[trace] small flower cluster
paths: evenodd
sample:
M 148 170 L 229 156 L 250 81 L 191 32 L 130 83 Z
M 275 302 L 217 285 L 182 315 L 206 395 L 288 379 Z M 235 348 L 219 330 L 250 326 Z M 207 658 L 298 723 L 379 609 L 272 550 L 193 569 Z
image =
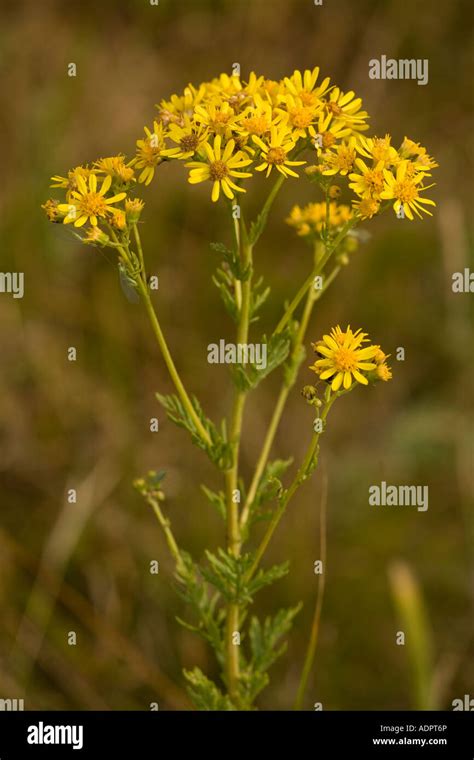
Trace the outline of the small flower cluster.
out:
M 50 199 L 42 206 L 49 220 L 56 223 L 73 224 L 75 228 L 81 228 L 88 224 L 84 242 L 106 245 L 110 242 L 109 234 L 101 228 L 100 224 L 107 226 L 110 232 L 124 230 L 139 220 L 144 204 L 142 200 L 129 196 L 129 192 L 136 181 L 134 169 L 127 164 L 123 155 L 100 159 L 89 166 L 79 166 L 69 171 L 66 177 L 56 175 L 52 177 L 52 187 L 62 189 L 65 194 L 65 202 L 60 202 L 55 199 Z
M 293 207 L 286 221 L 291 226 L 295 228 L 298 235 L 304 237 L 320 237 L 321 233 L 326 229 L 326 223 L 334 232 L 338 230 L 352 218 L 353 214 L 350 207 L 345 204 L 338 204 L 334 201 L 330 201 L 327 208 L 325 202 L 312 202 L 303 207 L 296 205 Z
M 378 345 L 362 345 L 368 343 L 368 335 L 359 329 L 354 332 L 349 325 L 344 332 L 339 325 L 331 330 L 330 334 L 324 335 L 322 339 L 312 345 L 315 352 L 320 358 L 310 367 L 318 376 L 321 380 L 330 382 L 331 390 L 335 392 L 341 389 L 348 390 L 356 383 L 366 385 L 371 381 L 381 380 L 386 381 L 390 380 L 392 376 L 391 370 L 387 364 L 388 357 Z
M 383 201 L 391 201 L 395 212 L 398 216 L 403 208 L 403 215 L 413 221 L 414 214 L 421 218 L 421 212 L 431 215 L 426 206 L 434 206 L 435 202 L 420 195 L 432 186 L 424 184 L 425 178 L 431 176 L 431 170 L 439 165 L 427 154 L 426 150 L 406 137 L 397 151 L 392 145 L 390 136 L 368 138 L 364 134 L 345 139 L 325 150 L 321 150 L 316 164 L 311 170 L 322 177 L 349 177 L 349 187 L 358 198 L 352 204 L 357 214 L 363 219 L 370 219 L 378 213 Z

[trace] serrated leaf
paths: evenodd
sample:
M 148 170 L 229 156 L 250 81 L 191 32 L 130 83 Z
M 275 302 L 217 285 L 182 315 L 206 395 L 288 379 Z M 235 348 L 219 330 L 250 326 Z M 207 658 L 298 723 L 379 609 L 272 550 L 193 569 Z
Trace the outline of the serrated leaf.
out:
M 226 507 L 225 498 L 225 494 L 221 491 L 217 492 L 213 491 L 202 484 L 201 487 L 202 490 L 210 502 L 217 510 L 221 517 L 225 520 L 227 512 Z
M 301 603 L 294 607 L 286 609 L 279 610 L 274 617 L 267 617 L 262 625 L 256 617 L 252 617 L 249 628 L 249 638 L 252 655 L 251 663 L 254 669 L 261 672 L 265 672 L 286 649 L 286 644 L 281 644 L 278 648 L 277 646 L 281 638 L 289 632 L 294 618 L 302 607 Z
M 247 586 L 247 594 L 251 597 L 262 588 L 269 585 L 287 575 L 289 568 L 289 563 L 287 560 L 286 562 L 273 566 L 267 570 L 259 569 Z
M 290 340 L 286 331 L 271 336 L 269 340 L 263 335 L 262 343 L 266 346 L 266 359 L 265 366 L 258 366 L 254 363 L 249 363 L 248 365 L 238 364 L 232 368 L 232 377 L 235 384 L 238 389 L 246 392 L 257 387 L 259 383 L 275 369 L 285 361 L 288 355 L 290 346 Z
M 188 692 L 193 703 L 198 710 L 209 711 L 233 711 L 237 709 L 233 704 L 230 698 L 222 693 L 215 683 L 205 676 L 199 668 L 195 668 L 191 671 L 183 670 L 185 678 L 188 682 Z
M 223 433 L 220 433 L 212 422 L 205 415 L 196 397 L 191 395 L 191 401 L 193 408 L 209 435 L 212 443 L 209 445 L 204 441 L 197 431 L 194 421 L 190 416 L 179 398 L 175 395 L 163 395 L 156 392 L 156 397 L 166 410 L 168 418 L 173 421 L 176 425 L 185 429 L 191 434 L 192 442 L 199 448 L 206 452 L 210 459 L 215 464 L 222 470 L 228 469 L 232 463 L 232 452 L 230 444 L 224 437 L 225 428 L 222 428 Z

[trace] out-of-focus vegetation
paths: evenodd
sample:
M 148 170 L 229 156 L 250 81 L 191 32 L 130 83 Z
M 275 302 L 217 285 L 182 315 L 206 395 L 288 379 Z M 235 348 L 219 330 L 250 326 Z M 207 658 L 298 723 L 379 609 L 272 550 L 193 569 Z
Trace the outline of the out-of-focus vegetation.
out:
M 405 347 L 405 362 L 393 361 L 394 381 L 373 389 L 360 388 L 339 403 L 323 445 L 323 465 L 328 476 L 328 571 L 315 674 L 308 690 L 308 707 L 320 700 L 326 709 L 389 709 L 419 706 L 409 649 L 395 643 L 408 612 L 393 604 L 388 569 L 400 560 L 422 596 L 424 633 L 432 648 L 420 678 L 436 684 L 437 705 L 444 708 L 472 689 L 474 580 L 472 294 L 453 294 L 450 275 L 473 264 L 469 252 L 472 235 L 472 12 L 469 0 L 437 3 L 360 0 L 325 0 L 320 8 L 308 0 L 161 0 L 156 8 L 145 0 L 61 1 L 2 3 L 0 33 L 2 183 L 0 187 L 1 271 L 25 272 L 25 299 L 0 294 L 0 621 L 0 697 L 25 697 L 27 709 L 147 709 L 152 700 L 169 709 L 186 706 L 180 668 L 197 665 L 212 673 L 213 664 L 204 646 L 174 621 L 183 611 L 170 582 L 171 565 L 157 524 L 131 486 L 133 478 L 151 468 L 167 470 L 167 508 L 181 543 L 197 555 L 218 542 L 221 524 L 197 486 L 215 477 L 206 461 L 162 415 L 153 394 L 171 389 L 141 309 L 124 300 L 113 265 L 99 252 L 76 245 L 61 227 L 47 223 L 39 206 L 49 194 L 48 178 L 78 164 L 123 151 L 131 153 L 159 98 L 241 64 L 243 78 L 252 68 L 273 78 L 317 64 L 344 89 L 353 89 L 364 99 L 375 135 L 391 132 L 397 145 L 406 134 L 424 144 L 440 165 L 431 195 L 438 203 L 433 219 L 412 223 L 388 214 L 370 224 L 371 236 L 317 307 L 311 332 L 315 338 L 334 323 L 360 325 L 388 350 Z M 209 204 L 208 189 L 188 186 L 182 166 L 167 166 L 145 193 L 142 238 L 160 282 L 158 307 L 184 379 L 216 420 L 227 411 L 226 368 L 211 369 L 206 360 L 208 343 L 230 336 L 216 289 L 209 284 L 216 261 L 208 242 L 228 239 L 226 212 Z M 303 487 L 273 542 L 271 560 L 291 559 L 291 574 L 259 599 L 265 610 L 304 602 L 286 657 L 281 660 L 259 706 L 282 709 L 292 705 L 309 632 L 317 583 L 319 484 Z M 264 329 L 274 324 L 291 282 L 297 287 L 307 274 L 310 254 L 283 221 L 293 203 L 313 200 L 314 187 L 302 179 L 287 182 L 258 251 L 257 270 L 267 274 L 273 291 L 263 317 Z M 278 378 L 262 385 L 248 409 L 242 455 L 244 472 L 251 473 L 275 398 Z M 429 485 L 429 511 L 368 506 L 368 487 L 381 482 Z M 381 55 L 429 59 L 429 83 L 369 80 L 368 60 Z M 273 452 L 283 458 L 307 445 L 308 412 L 295 389 Z M 264 184 L 255 182 L 253 204 L 260 205 Z M 148 431 L 152 416 L 160 416 L 160 433 Z M 77 504 L 66 502 L 69 488 L 78 488 Z M 160 575 L 148 573 L 152 559 L 160 561 Z M 77 362 L 66 360 L 69 346 L 77 348 Z M 66 75 L 69 62 L 77 64 L 77 78 Z M 77 646 L 68 646 L 68 632 L 77 631 Z M 312 379 L 303 367 L 301 385 Z

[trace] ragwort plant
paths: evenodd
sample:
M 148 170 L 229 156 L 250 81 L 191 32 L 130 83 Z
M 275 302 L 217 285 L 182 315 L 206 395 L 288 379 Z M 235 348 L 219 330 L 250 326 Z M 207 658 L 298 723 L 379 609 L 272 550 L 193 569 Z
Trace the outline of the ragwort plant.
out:
M 236 75 L 223 74 L 196 87 L 189 84 L 181 94 L 160 102 L 152 125 L 137 142 L 133 158 L 118 155 L 100 159 L 51 179 L 63 197 L 49 200 L 42 206 L 51 222 L 66 224 L 83 243 L 112 250 L 129 297 L 142 302 L 176 392 L 173 396 L 156 394 L 172 422 L 184 429 L 221 474 L 223 483 L 219 490 L 201 487 L 225 523 L 225 541 L 217 552 L 204 551 L 204 561 L 199 561 L 178 545 L 164 506 L 163 472 L 151 472 L 134 484 L 156 514 L 174 562 L 178 592 L 188 605 L 189 617 L 178 622 L 203 637 L 213 650 L 221 671 L 221 683 L 213 682 L 197 668 L 184 674 L 196 709 L 253 710 L 256 698 L 269 682 L 268 670 L 285 649 L 284 639 L 300 606 L 281 610 L 263 620 L 250 613 L 257 592 L 288 573 L 288 562 L 267 568 L 262 564 L 270 541 L 295 493 L 317 468 L 320 443 L 334 402 L 357 387 L 392 378 L 386 354 L 361 331 L 337 326 L 311 345 L 316 355 L 311 367 L 314 383 L 303 387 L 303 395 L 311 408 L 308 420 L 308 448 L 293 477 L 287 477 L 292 461 L 269 458 L 285 405 L 305 359 L 308 327 L 315 303 L 334 281 L 358 244 L 357 226 L 391 208 L 400 217 L 421 217 L 435 203 L 424 196 L 435 162 L 423 147 L 406 137 L 397 149 L 389 135 L 366 137 L 368 115 L 354 92 L 343 92 L 314 68 L 274 81 L 252 72 L 246 82 Z M 209 185 L 212 203 L 225 202 L 229 211 L 230 242 L 211 244 L 221 261 L 213 279 L 236 330 L 236 346 L 246 346 L 270 291 L 255 274 L 254 251 L 265 229 L 272 205 L 282 185 L 303 178 L 312 183 L 321 198 L 304 207 L 294 206 L 286 220 L 311 247 L 312 256 L 307 278 L 283 306 L 282 316 L 271 334 L 259 337 L 267 356 L 265 367 L 244 359 L 233 364 L 229 375 L 235 389 L 229 419 L 215 424 L 179 375 L 154 304 L 138 227 L 145 202 L 138 196 L 142 185 L 150 185 L 168 162 L 179 161 L 188 172 L 188 183 Z M 247 398 L 272 371 L 281 371 L 281 385 L 250 483 L 244 483 L 238 471 L 242 424 Z M 257 218 L 248 222 L 243 198 L 257 172 L 269 179 L 269 192 Z M 300 707 L 315 650 L 307 655 L 296 703 Z M 254 526 L 264 523 L 262 535 Z

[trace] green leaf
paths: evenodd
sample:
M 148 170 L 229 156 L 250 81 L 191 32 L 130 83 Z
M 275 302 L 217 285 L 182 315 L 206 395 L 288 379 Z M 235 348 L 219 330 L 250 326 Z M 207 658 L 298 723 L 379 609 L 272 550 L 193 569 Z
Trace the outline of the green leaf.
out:
M 285 361 L 288 355 L 290 346 L 290 340 L 286 331 L 271 336 L 269 340 L 263 335 L 262 343 L 266 346 L 266 359 L 265 366 L 258 367 L 255 363 L 249 363 L 248 365 L 238 364 L 232 368 L 232 377 L 237 388 L 242 391 L 246 392 L 257 387 L 259 383 L 281 364 Z
M 176 573 L 177 585 L 176 590 L 178 594 L 189 606 L 196 619 L 195 624 L 177 617 L 176 619 L 183 627 L 198 634 L 209 643 L 214 650 L 218 660 L 222 665 L 223 659 L 223 647 L 225 616 L 225 610 L 218 607 L 219 595 L 213 593 L 204 581 L 202 572 L 198 564 L 194 562 L 188 554 L 181 552 L 184 563 L 184 570 Z
M 278 499 L 282 491 L 283 487 L 281 478 L 293 461 L 292 457 L 286 460 L 277 459 L 268 463 L 265 469 L 257 489 L 255 497 L 250 508 L 250 513 L 249 526 L 260 519 L 266 519 L 271 516 L 272 511 L 264 511 L 261 507 Z
M 249 627 L 249 638 L 252 655 L 251 664 L 257 672 L 265 672 L 274 662 L 279 657 L 283 654 L 286 648 L 286 643 L 279 644 L 281 638 L 288 633 L 292 625 L 293 620 L 302 607 L 301 603 L 292 608 L 279 610 L 274 617 L 267 617 L 262 624 L 256 617 L 252 617 Z
M 228 470 L 232 463 L 232 449 L 226 438 L 224 425 L 220 434 L 215 425 L 205 415 L 196 397 L 191 395 L 191 402 L 194 410 L 211 438 L 211 445 L 203 441 L 196 428 L 194 421 L 190 416 L 179 398 L 175 395 L 163 395 L 156 392 L 156 397 L 166 410 L 168 418 L 173 421 L 176 425 L 185 429 L 191 434 L 192 442 L 199 448 L 206 452 L 212 462 L 222 470 Z
M 246 590 L 247 594 L 251 597 L 262 588 L 269 585 L 287 575 L 289 568 L 289 562 L 287 561 L 279 565 L 275 565 L 267 570 L 261 568 L 247 585 Z
M 257 314 L 267 299 L 270 293 L 270 287 L 267 287 L 259 293 L 263 283 L 263 278 L 260 278 L 252 287 L 250 307 L 250 323 L 257 322 L 259 318 Z
M 191 671 L 184 670 L 184 675 L 188 682 L 188 692 L 193 703 L 198 710 L 209 711 L 233 711 L 237 709 L 228 696 L 223 694 L 216 684 L 205 676 L 199 668 L 195 668 Z
M 226 508 L 225 495 L 223 491 L 215 492 L 213 491 L 202 484 L 201 487 L 202 490 L 210 502 L 217 510 L 221 517 L 225 520 L 227 512 Z

